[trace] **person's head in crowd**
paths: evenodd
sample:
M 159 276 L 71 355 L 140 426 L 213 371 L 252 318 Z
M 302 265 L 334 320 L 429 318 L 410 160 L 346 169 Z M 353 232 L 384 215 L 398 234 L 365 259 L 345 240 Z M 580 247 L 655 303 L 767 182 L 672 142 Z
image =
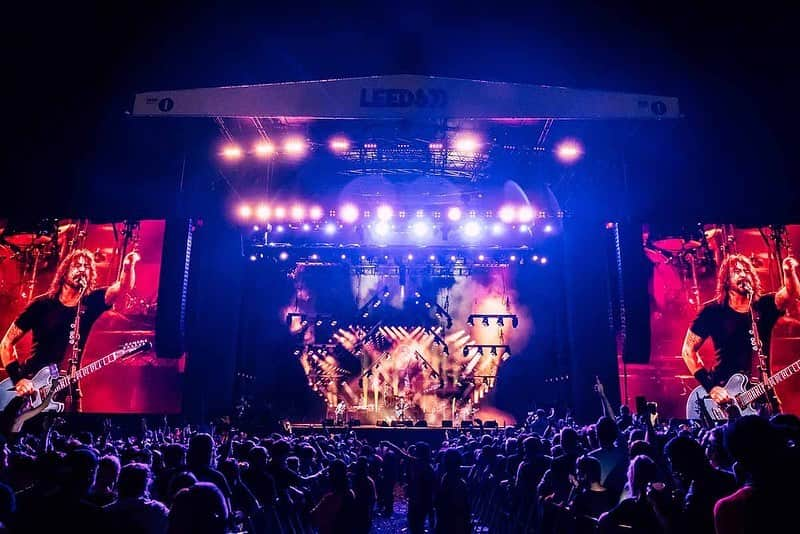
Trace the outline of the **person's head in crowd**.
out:
M 541 454 L 542 448 L 541 440 L 535 436 L 529 436 L 522 441 L 526 458 L 531 459 Z
M 284 440 L 278 440 L 272 444 L 272 447 L 270 451 L 270 455 L 273 461 L 279 464 L 285 464 L 286 461 L 290 453 L 291 448 L 288 442 Z
M 564 427 L 560 433 L 560 446 L 563 454 L 575 454 L 578 450 L 578 434 L 572 427 Z
M 349 483 L 347 475 L 347 467 L 343 460 L 337 459 L 331 463 L 328 474 L 328 478 L 331 490 L 335 493 L 342 493 L 349 489 Z
M 747 479 L 755 483 L 763 483 L 772 478 L 776 475 L 775 469 L 784 458 L 783 454 L 786 448 L 777 429 L 767 419 L 754 415 L 742 417 L 730 424 L 725 434 L 725 445 L 735 461 L 734 470 L 738 477 Z
M 168 517 L 168 534 L 225 534 L 229 511 L 225 499 L 220 490 L 213 483 L 199 482 L 190 487 L 180 490 L 176 495 Z
M 230 487 L 240 484 L 241 471 L 239 461 L 233 458 L 229 458 L 219 464 L 219 470 L 225 477 Z
M 518 442 L 517 438 L 512 437 L 508 437 L 505 441 L 505 452 L 506 456 L 512 455 L 517 453 L 517 448 Z
M 581 455 L 576 461 L 576 476 L 581 488 L 588 489 L 594 483 L 600 484 L 601 480 L 601 463 L 595 458 L 588 455 Z
M 791 447 L 800 448 L 800 419 L 797 415 L 786 413 L 773 415 L 770 420 L 773 425 L 778 431 L 781 437 L 786 444 Z
M 97 456 L 91 449 L 85 448 L 80 448 L 70 451 L 66 456 L 64 461 L 65 473 L 64 488 L 66 493 L 71 497 L 77 499 L 86 497 L 95 482 L 96 473 L 99 461 Z
M 198 482 L 197 478 L 191 472 L 183 471 L 173 475 L 169 481 L 167 493 L 168 498 L 166 504 L 172 503 L 177 493 L 183 489 L 191 487 Z
M 301 465 L 306 466 L 310 465 L 314 461 L 316 452 L 312 446 L 308 445 L 303 445 L 298 449 L 297 453 L 300 460 Z
M 664 451 L 666 457 L 669 462 L 670 470 L 675 477 L 687 484 L 696 479 L 702 476 L 704 471 L 708 465 L 708 461 L 701 445 L 693 439 L 685 436 L 679 436 L 671 439 L 665 446 Z
M 116 487 L 121 468 L 119 459 L 113 455 L 104 455 L 99 461 L 96 477 L 95 485 L 98 489 L 110 491 L 113 491 Z
M 641 441 L 645 440 L 646 436 L 645 430 L 636 428 L 632 431 L 629 436 L 629 442 Z
M 3 483 L 0 483 L 0 522 L 5 525 L 10 524 L 16 511 L 16 495 L 12 488 Z
M 714 467 L 726 470 L 732 468 L 734 461 L 725 445 L 724 433 L 726 428 L 719 426 L 712 429 L 704 436 L 702 444 L 705 449 L 706 456 Z
M 352 466 L 352 472 L 355 479 L 363 479 L 367 477 L 369 473 L 369 459 L 365 456 L 359 456 Z
M 153 452 L 148 448 L 142 448 L 134 454 L 134 463 L 141 463 L 152 467 L 153 463 Z
M 431 457 L 431 447 L 427 442 L 419 441 L 415 443 L 415 449 L 414 456 L 418 461 L 422 462 L 426 462 L 430 461 Z
M 613 418 L 606 416 L 602 416 L 597 420 L 596 427 L 597 437 L 600 447 L 605 448 L 612 447 L 617 439 L 618 433 L 618 428 L 616 422 Z
M 186 461 L 186 448 L 183 444 L 175 443 L 171 443 L 164 447 L 163 454 L 163 462 L 165 468 L 176 469 L 185 465 Z
M 631 442 L 629 448 L 629 458 L 633 458 L 640 455 L 645 455 L 652 458 L 653 456 L 653 451 L 651 445 L 647 441 L 643 440 L 638 440 Z
M 628 473 L 628 481 L 633 497 L 643 497 L 649 484 L 657 481 L 657 466 L 649 457 L 642 455 L 634 457 L 629 466 Z
M 214 450 L 214 445 L 213 438 L 208 433 L 200 433 L 192 436 L 190 440 L 187 455 L 187 463 L 189 467 L 194 469 L 202 467 L 211 467 L 212 465 Z
M 247 457 L 248 462 L 251 469 L 263 469 L 267 464 L 268 460 L 268 456 L 267 449 L 261 446 L 256 446 L 251 449 L 248 454 Z
M 444 471 L 447 476 L 452 477 L 460 477 L 461 473 L 460 471 L 462 463 L 462 457 L 456 448 L 448 448 L 444 453 L 443 461 Z
M 122 468 L 119 475 L 118 492 L 119 499 L 135 499 L 146 498 L 148 495 L 148 491 L 151 480 L 151 476 L 150 467 L 143 463 L 131 463 Z
M 294 471 L 299 471 L 300 465 L 300 459 L 296 456 L 289 456 L 286 461 L 287 465 L 288 468 Z

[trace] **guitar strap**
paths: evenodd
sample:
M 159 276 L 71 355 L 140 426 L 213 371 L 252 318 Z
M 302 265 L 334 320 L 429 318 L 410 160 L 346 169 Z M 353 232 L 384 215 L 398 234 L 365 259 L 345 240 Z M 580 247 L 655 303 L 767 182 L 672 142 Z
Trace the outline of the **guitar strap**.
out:
M 757 360 L 758 380 L 765 386 L 767 402 L 766 409 L 770 412 L 769 416 L 781 412 L 781 402 L 773 388 L 767 387 L 771 369 L 769 356 L 763 352 L 763 345 L 758 330 L 758 314 L 754 309 L 751 294 L 750 301 L 750 307 L 751 327 L 750 331 L 751 337 L 751 345 Z
M 68 376 L 72 376 L 80 369 L 82 357 L 81 339 L 80 332 L 80 322 L 83 296 L 85 291 L 85 287 L 83 287 L 80 292 L 74 321 L 71 325 L 70 339 L 71 347 L 71 354 L 68 363 Z M 72 411 L 81 411 L 80 401 L 82 394 L 79 383 L 70 379 L 70 384 L 68 390 L 68 395 L 71 401 L 70 406 Z

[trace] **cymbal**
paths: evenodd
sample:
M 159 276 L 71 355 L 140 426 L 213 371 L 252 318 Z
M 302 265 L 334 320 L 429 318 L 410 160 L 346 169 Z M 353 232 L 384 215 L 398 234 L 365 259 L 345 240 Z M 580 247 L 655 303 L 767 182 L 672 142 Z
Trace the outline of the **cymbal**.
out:
M 663 239 L 654 240 L 652 243 L 656 248 L 670 252 L 676 253 L 683 249 L 684 240 L 681 238 L 665 238 Z
M 33 233 L 19 233 L 17 234 L 10 234 L 3 237 L 4 242 L 10 245 L 20 248 L 24 248 L 47 244 L 53 240 L 50 236 Z
M 674 375 L 675 378 L 682 379 L 691 379 L 695 377 L 692 375 Z
M 694 240 L 688 240 L 683 243 L 683 250 L 692 250 L 700 247 L 701 245 L 702 244 L 698 241 Z
M 666 264 L 669 260 L 661 251 L 647 247 L 644 247 L 644 251 L 645 255 L 649 260 L 655 264 Z

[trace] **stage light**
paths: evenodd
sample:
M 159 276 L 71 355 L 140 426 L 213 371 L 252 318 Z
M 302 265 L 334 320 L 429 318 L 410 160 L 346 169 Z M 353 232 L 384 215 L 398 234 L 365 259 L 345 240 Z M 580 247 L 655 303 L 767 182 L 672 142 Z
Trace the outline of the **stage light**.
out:
M 548 262 L 548 261 L 547 257 L 541 257 L 540 262 L 542 264 L 547 264 Z
M 260 142 L 255 145 L 254 151 L 258 157 L 267 158 L 271 156 L 275 153 L 275 147 L 272 143 L 266 142 Z
M 393 211 L 391 206 L 385 204 L 377 207 L 376 214 L 377 218 L 381 221 L 387 221 L 391 219 L 393 215 Z
M 297 156 L 302 155 L 306 148 L 306 144 L 304 140 L 300 138 L 296 137 L 292 137 L 285 140 L 283 145 L 284 151 L 288 154 L 293 156 Z
M 496 356 L 498 355 L 497 351 L 497 347 L 496 346 L 492 346 L 490 352 L 491 356 Z
M 464 232 L 465 236 L 470 238 L 474 238 L 479 236 L 481 232 L 481 225 L 476 221 L 468 221 L 464 226 Z
M 530 227 L 528 225 L 522 224 L 524 225 L 520 225 L 519 229 L 520 233 L 526 233 L 530 231 Z
M 459 221 L 462 216 L 462 210 L 458 207 L 454 206 L 449 208 L 447 214 L 448 219 L 454 222 Z
M 418 210 L 417 210 L 415 214 L 417 218 L 423 218 L 424 216 L 424 210 L 420 209 Z
M 250 255 L 249 259 L 251 260 L 249 261 L 253 261 L 253 262 L 257 260 L 257 259 L 256 255 Z
M 472 315 L 470 315 L 467 320 L 467 324 L 470 326 L 474 326 L 474 316 Z
M 439 142 L 433 142 L 429 143 L 429 149 L 432 151 L 442 150 L 444 146 L 443 143 Z
M 479 141 L 474 136 L 468 135 L 463 135 L 458 137 L 455 141 L 453 145 L 455 151 L 464 155 L 472 155 L 479 149 L 480 145 Z
M 553 229 L 552 225 L 548 224 L 547 223 L 544 227 L 544 232 L 546 233 L 550 233 L 554 230 Z
M 513 262 L 514 261 L 516 261 L 516 257 L 515 255 L 511 255 L 509 258 L 509 260 Z
M 515 207 L 508 205 L 504 205 L 506 206 L 502 206 L 498 212 L 498 218 L 503 222 L 507 224 L 513 223 L 515 218 Z
M 386 222 L 379 222 L 374 226 L 374 230 L 375 234 L 381 237 L 384 237 L 388 235 L 391 229 L 390 225 Z
M 492 231 L 493 235 L 500 235 L 502 234 L 504 230 L 504 226 L 500 223 L 494 223 L 492 227 Z
M 309 216 L 312 221 L 317 221 L 321 219 L 323 215 L 323 211 L 321 207 L 319 206 L 312 206 L 309 210 Z
M 358 219 L 359 215 L 359 211 L 357 207 L 353 204 L 344 204 L 339 211 L 340 218 L 344 222 L 350 224 L 354 223 Z
M 515 315 L 513 316 L 512 317 L 512 326 L 513 328 L 517 328 L 519 324 L 519 320 L 517 316 Z
M 340 258 L 343 260 L 346 260 L 347 258 L 346 254 L 341 254 Z
M 271 211 L 269 206 L 261 204 L 256 208 L 256 217 L 261 221 L 268 221 L 271 215 Z
M 287 260 L 289 255 L 288 254 L 288 253 L 284 251 L 279 254 L 279 259 L 283 261 Z
M 486 327 L 490 326 L 489 319 L 489 317 L 487 316 L 483 316 L 482 323 L 482 325 Z
M 390 293 L 388 286 L 384 286 L 383 291 L 383 297 L 385 298 L 389 297 Z
M 319 258 L 318 254 L 315 253 L 310 256 L 311 261 L 312 260 L 316 260 L 315 261 L 319 259 Z
M 434 255 L 430 255 L 429 258 L 430 261 L 434 261 L 436 260 L 436 256 Z
M 523 206 L 519 208 L 517 214 L 518 220 L 522 223 L 527 223 L 531 222 L 534 218 L 535 214 L 534 209 L 530 206 Z
M 228 145 L 223 148 L 222 155 L 225 159 L 230 160 L 237 160 L 241 158 L 243 154 L 241 147 L 234 145 Z
M 480 261 L 484 261 L 485 260 L 485 256 L 482 254 L 481 253 L 478 257 L 479 262 Z
M 408 253 L 410 254 L 407 255 L 407 259 L 410 261 L 414 259 L 414 258 L 413 254 Z
M 302 221 L 305 216 L 305 208 L 300 205 L 294 205 L 291 209 L 291 216 L 292 220 L 297 221 Z
M 253 227 L 253 231 L 256 232 L 257 232 L 261 229 L 260 228 L 258 225 L 254 225 Z
M 342 137 L 338 137 L 331 139 L 329 144 L 331 151 L 339 153 L 346 152 L 350 147 L 350 142 L 346 139 Z
M 279 225 L 275 227 L 276 232 L 279 233 L 283 233 L 285 229 L 283 225 Z
M 557 159 L 564 164 L 572 164 L 579 160 L 583 154 L 583 148 L 577 140 L 567 139 L 557 145 L 555 152 Z
M 539 256 L 537 255 L 533 255 L 532 257 L 532 261 L 536 262 L 539 261 Z
M 500 317 L 497 317 L 497 326 L 501 326 L 500 327 L 504 326 L 504 321 L 502 316 L 498 316 Z
M 282 206 L 279 206 L 274 208 L 274 213 L 273 211 L 274 217 L 278 220 L 282 220 L 286 217 L 287 211 L 286 213 L 286 208 Z
M 450 258 L 450 259 L 452 262 L 456 262 L 457 258 L 455 255 L 451 255 Z
M 414 235 L 419 238 L 423 238 L 427 236 L 430 232 L 430 227 L 426 222 L 422 221 L 418 221 L 413 224 L 411 228 Z
M 469 346 L 465 346 L 463 349 L 462 353 L 464 357 L 468 357 L 469 351 Z
M 308 232 L 306 231 L 310 231 L 311 227 L 308 223 L 304 223 L 302 226 L 302 230 Z
M 331 235 L 335 234 L 336 230 L 336 225 L 333 223 L 328 223 L 327 225 L 326 223 L 324 230 L 327 235 Z
M 482 356 L 484 355 L 483 351 L 483 347 L 478 345 L 477 350 L 478 355 Z
M 247 204 L 241 204 L 238 209 L 238 214 L 240 218 L 244 219 L 248 219 L 252 216 L 253 212 L 252 207 Z

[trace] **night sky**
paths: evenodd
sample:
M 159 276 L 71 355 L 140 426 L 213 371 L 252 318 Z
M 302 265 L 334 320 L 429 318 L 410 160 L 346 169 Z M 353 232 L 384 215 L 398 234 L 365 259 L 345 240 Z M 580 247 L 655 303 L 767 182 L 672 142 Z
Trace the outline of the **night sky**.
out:
M 135 203 L 175 190 L 177 152 L 195 137 L 170 132 L 161 139 L 124 117 L 137 91 L 407 73 L 679 96 L 686 123 L 673 132 L 656 165 L 667 176 L 674 198 L 658 198 L 663 214 L 690 215 L 707 208 L 726 214 L 756 213 L 771 219 L 797 214 L 798 193 L 788 191 L 797 182 L 794 131 L 797 115 L 796 32 L 787 13 L 761 2 L 758 14 L 751 7 L 715 9 L 670 3 L 654 10 L 620 4 L 609 7 L 562 3 L 437 2 L 433 5 L 376 1 L 369 3 L 329 2 L 317 4 L 294 2 L 202 8 L 193 3 L 129 3 L 121 7 L 61 8 L 27 6 L 7 21 L 4 29 L 6 146 L 2 211 L 65 212 L 104 201 L 98 191 L 112 192 Z M 643 140 L 643 150 L 660 151 Z M 645 180 L 644 172 L 632 179 Z

